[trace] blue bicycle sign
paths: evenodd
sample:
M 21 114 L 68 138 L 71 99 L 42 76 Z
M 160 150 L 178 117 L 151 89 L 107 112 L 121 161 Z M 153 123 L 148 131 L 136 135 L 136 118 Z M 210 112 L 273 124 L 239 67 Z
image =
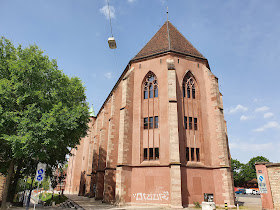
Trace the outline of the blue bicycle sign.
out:
M 39 169 L 38 172 L 38 174 L 43 174 L 44 172 L 44 170 L 43 169 Z
M 43 176 L 42 175 L 38 175 L 37 177 L 37 181 L 42 181 L 43 180 Z

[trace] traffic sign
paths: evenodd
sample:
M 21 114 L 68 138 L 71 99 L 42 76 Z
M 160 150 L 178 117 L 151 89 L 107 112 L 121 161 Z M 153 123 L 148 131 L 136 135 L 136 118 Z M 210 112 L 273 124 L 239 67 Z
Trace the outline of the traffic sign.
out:
M 265 178 L 263 174 L 257 174 L 258 180 L 258 185 L 260 193 L 267 193 L 267 189 L 266 182 Z
M 44 176 L 46 168 L 46 164 L 40 163 L 38 163 L 37 167 L 35 180 L 39 182 L 41 182 L 44 178 Z

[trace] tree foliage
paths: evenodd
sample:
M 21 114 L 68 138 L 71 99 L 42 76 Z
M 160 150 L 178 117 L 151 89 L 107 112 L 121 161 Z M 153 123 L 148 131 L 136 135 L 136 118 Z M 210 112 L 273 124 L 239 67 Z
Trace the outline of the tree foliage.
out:
M 231 166 L 233 171 L 234 185 L 234 186 L 238 187 L 237 186 L 241 187 L 241 186 L 245 187 L 248 182 L 256 178 L 257 178 L 255 167 L 255 163 L 258 162 L 268 162 L 270 161 L 266 158 L 262 156 L 258 156 L 250 159 L 248 163 L 244 164 L 235 159 L 231 159 Z
M 8 164 L 12 159 L 15 165 L 20 161 L 24 161 L 27 169 L 25 173 L 33 173 L 37 163 L 40 162 L 47 163 L 49 168 L 62 164 L 65 160 L 65 155 L 69 153 L 69 148 L 73 148 L 79 143 L 79 139 L 86 135 L 88 127 L 87 123 L 89 119 L 88 106 L 86 102 L 85 89 L 82 84 L 81 80 L 76 77 L 69 78 L 58 68 L 56 60 L 51 60 L 35 45 L 24 48 L 20 45 L 16 48 L 10 41 L 3 37 L 0 40 L 0 140 L 1 144 L 0 149 L 1 173 L 7 172 Z

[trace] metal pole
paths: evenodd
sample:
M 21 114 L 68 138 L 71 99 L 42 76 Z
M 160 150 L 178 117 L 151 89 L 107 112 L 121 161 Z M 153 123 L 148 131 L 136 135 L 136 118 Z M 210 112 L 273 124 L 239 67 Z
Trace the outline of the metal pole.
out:
M 35 176 L 32 180 L 30 188 L 30 190 L 27 201 L 26 210 L 30 209 L 29 208 L 30 203 L 30 199 L 32 191 L 33 182 L 35 178 Z
M 37 191 L 38 194 L 40 182 L 38 182 Z M 34 204 L 34 210 L 35 210 L 36 205 L 36 201 L 34 200 L 35 201 Z M 39 193 L 38 196 L 37 203 L 39 200 Z

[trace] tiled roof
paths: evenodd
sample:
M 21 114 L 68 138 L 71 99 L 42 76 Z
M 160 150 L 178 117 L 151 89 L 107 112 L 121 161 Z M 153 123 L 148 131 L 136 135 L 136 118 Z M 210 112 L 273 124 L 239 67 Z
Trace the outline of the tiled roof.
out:
M 169 22 L 171 21 L 166 21 L 162 27 L 159 30 L 152 38 L 140 51 L 132 60 L 135 60 L 151 56 L 156 54 L 163 53 L 169 51 L 173 51 L 181 53 L 188 55 L 205 59 L 205 58 L 186 38 Z M 167 25 L 168 23 L 169 33 L 170 46 L 169 47 L 168 34 Z

